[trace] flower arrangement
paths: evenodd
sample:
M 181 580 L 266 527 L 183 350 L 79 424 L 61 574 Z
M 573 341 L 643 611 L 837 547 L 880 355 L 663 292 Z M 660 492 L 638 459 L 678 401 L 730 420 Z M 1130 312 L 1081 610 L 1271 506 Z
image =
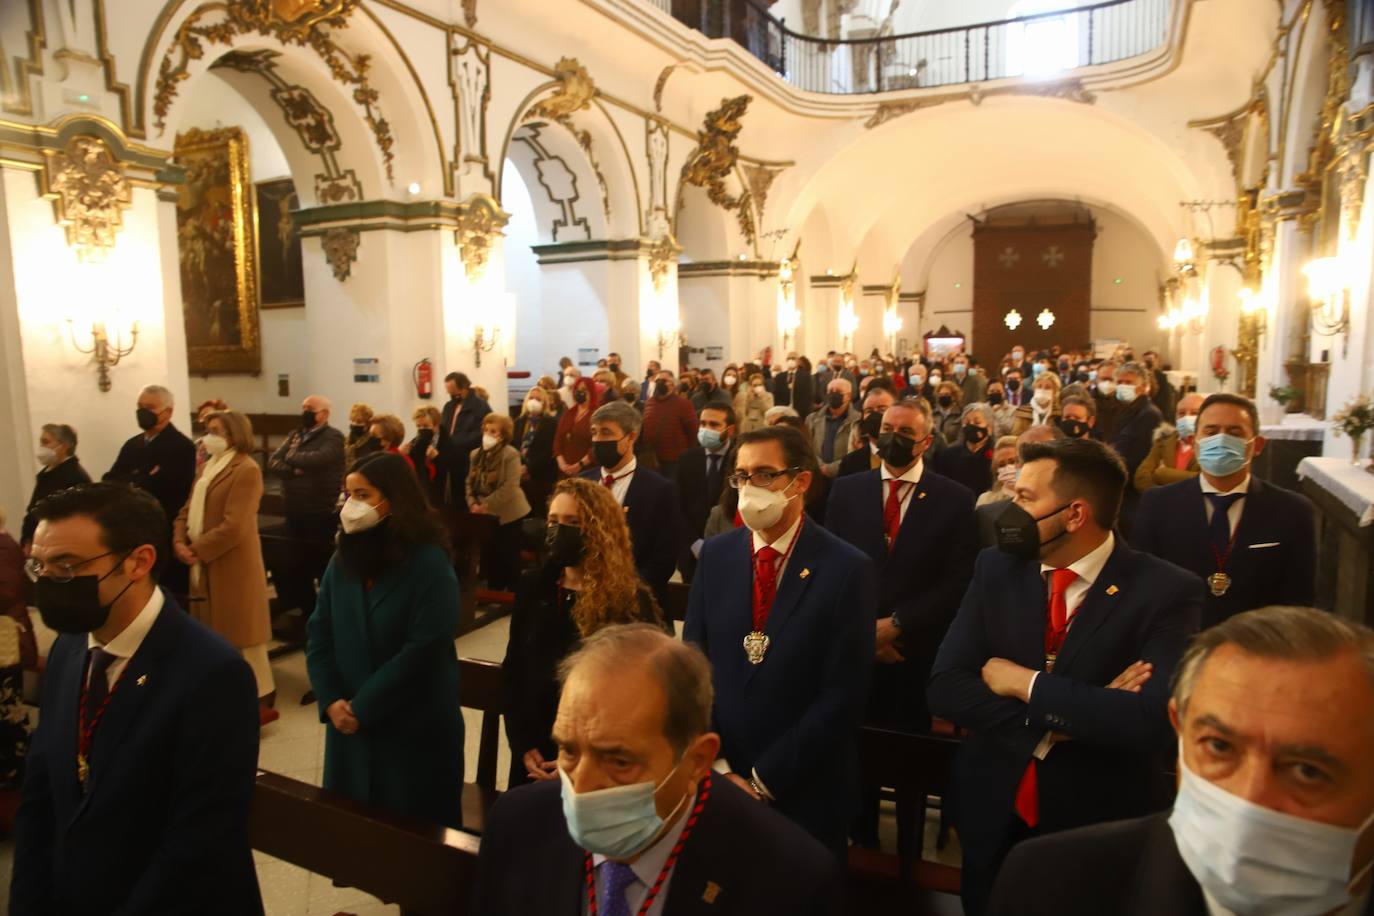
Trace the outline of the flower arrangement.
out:
M 1290 386 L 1269 385 L 1269 394 L 1270 398 L 1282 406 L 1286 408 L 1288 404 L 1298 397 L 1300 393 L 1297 388 Z
M 1337 436 L 1349 436 L 1352 441 L 1352 461 L 1356 464 L 1360 464 L 1360 451 L 1363 438 L 1368 431 L 1374 428 L 1374 404 L 1369 395 L 1358 395 L 1346 403 L 1332 418 L 1334 430 Z

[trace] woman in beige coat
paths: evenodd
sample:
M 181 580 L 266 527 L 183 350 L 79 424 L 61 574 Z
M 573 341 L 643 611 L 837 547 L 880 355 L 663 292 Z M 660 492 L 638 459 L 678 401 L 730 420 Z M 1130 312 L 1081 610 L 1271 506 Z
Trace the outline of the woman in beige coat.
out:
M 175 520 L 173 549 L 177 559 L 191 568 L 190 614 L 239 649 L 254 672 L 261 704 L 271 707 L 275 698 L 275 687 L 267 653 L 271 630 L 265 572 L 258 535 L 257 517 L 263 489 L 262 473 L 251 454 L 254 444 L 251 425 L 246 416 L 236 410 L 211 413 L 206 421 L 207 434 L 200 441 L 208 458 L 199 470 L 191 495 Z
M 470 468 L 466 484 L 467 500 L 471 512 L 496 517 L 498 524 L 497 532 L 484 551 L 483 566 L 487 574 L 488 588 L 499 591 L 513 591 L 518 577 L 519 538 L 520 520 L 530 513 L 530 505 L 520 485 L 523 469 L 519 451 L 512 446 L 513 422 L 506 414 L 490 413 L 482 420 L 483 445 L 470 453 Z

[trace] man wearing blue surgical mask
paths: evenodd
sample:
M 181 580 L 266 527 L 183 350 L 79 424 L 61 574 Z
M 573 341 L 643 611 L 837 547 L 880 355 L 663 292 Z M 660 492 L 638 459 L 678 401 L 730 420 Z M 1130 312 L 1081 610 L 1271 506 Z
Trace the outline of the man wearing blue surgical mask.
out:
M 1258 416 L 1252 401 L 1236 395 L 1221 393 L 1209 396 L 1202 404 L 1196 421 L 1195 450 L 1201 473 L 1197 478 L 1150 489 L 1142 496 L 1131 538 L 1134 545 L 1195 573 L 1209 586 L 1202 621 L 1206 628 L 1238 613 L 1272 604 L 1311 605 L 1315 599 L 1316 523 L 1312 504 L 1303 496 L 1251 475 L 1251 462 L 1266 446 L 1258 431 Z
M 1308 608 L 1275 606 L 1240 614 L 1196 637 L 1183 659 L 1168 707 L 1178 737 L 1178 794 L 1171 813 L 1066 832 L 1020 845 L 1007 860 L 995 890 L 991 910 L 997 916 L 1064 916 L 1068 914 L 1169 914 L 1175 916 L 1266 916 L 1270 914 L 1371 915 L 1370 875 L 1374 851 L 1374 685 L 1374 631 L 1334 615 Z M 1073 864 L 1073 881 L 1060 880 L 1065 862 Z
M 1190 392 L 1178 400 L 1175 426 L 1163 422 L 1156 430 L 1150 453 L 1137 469 L 1134 478 L 1135 488 L 1141 493 L 1148 489 L 1190 479 L 1201 473 L 1197 461 L 1195 432 L 1198 411 L 1204 399 L 1201 394 Z
M 712 769 L 722 740 L 710 729 L 712 718 L 712 670 L 701 651 L 647 624 L 601 628 L 561 665 L 562 694 L 553 730 L 560 779 L 508 791 L 493 807 L 483 832 L 479 880 L 473 912 L 491 916 L 585 912 L 619 916 L 687 911 L 706 902 L 711 913 L 727 916 L 778 912 L 822 916 L 841 913 L 837 863 L 817 841 Z
M 1150 399 L 1151 377 L 1141 364 L 1125 363 L 1116 371 L 1114 392 L 1118 409 L 1113 437 L 1107 441 L 1125 461 L 1128 473 L 1128 484 L 1123 504 L 1121 530 L 1129 538 L 1132 529 L 1139 499 L 1139 493 L 1134 484 L 1135 473 L 1151 451 L 1155 431 L 1163 421 L 1159 412 Z

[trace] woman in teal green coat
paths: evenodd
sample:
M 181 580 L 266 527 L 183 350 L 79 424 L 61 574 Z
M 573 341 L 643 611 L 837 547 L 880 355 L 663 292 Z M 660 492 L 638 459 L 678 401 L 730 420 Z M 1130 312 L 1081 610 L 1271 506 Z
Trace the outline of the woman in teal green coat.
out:
M 372 454 L 352 465 L 344 483 L 349 497 L 342 510 L 338 547 L 322 579 L 317 605 L 308 623 L 307 662 L 309 678 L 327 729 L 323 787 L 354 799 L 453 828 L 461 826 L 464 732 L 458 697 L 458 665 L 454 644 L 459 602 L 458 584 L 446 551 L 444 529 L 420 489 L 414 472 L 398 454 Z

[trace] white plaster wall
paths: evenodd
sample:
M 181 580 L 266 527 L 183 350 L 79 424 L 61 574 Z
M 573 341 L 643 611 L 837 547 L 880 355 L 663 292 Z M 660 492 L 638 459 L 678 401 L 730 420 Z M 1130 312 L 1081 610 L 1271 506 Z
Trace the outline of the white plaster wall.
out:
M 544 372 L 552 372 L 561 356 L 568 356 L 578 363 L 578 350 L 582 348 L 596 349 L 600 358 L 611 352 L 609 323 L 605 305 L 611 294 L 609 277 L 605 267 L 608 262 L 569 263 L 542 266 L 542 288 L 544 292 L 540 319 L 544 338 L 548 342 L 541 366 Z
M 31 474 L 36 472 L 36 464 L 32 456 L 37 444 L 36 436 L 32 436 L 25 376 L 25 368 L 11 247 L 12 240 L 8 212 L 11 201 L 5 190 L 5 183 L 0 181 L 0 509 L 8 516 L 4 526 L 17 538 L 32 485 Z
M 55 224 L 52 203 L 39 197 L 34 174 L 8 168 L 3 173 L 5 212 L 14 275 L 15 309 L 20 329 L 29 439 L 34 446 L 42 423 L 70 423 L 79 433 L 78 453 L 93 476 L 98 476 L 111 466 L 121 443 L 137 431 L 133 415 L 139 389 L 146 384 L 162 384 L 172 390 L 177 403 L 176 423 L 184 430 L 189 426 L 184 333 L 177 304 L 167 302 L 162 260 L 167 222 L 153 191 L 136 187 L 113 253 L 103 264 L 79 264 L 60 227 Z M 92 318 L 110 318 L 116 310 L 140 324 L 135 350 L 111 370 L 112 390 L 100 393 L 90 358 L 73 349 L 65 317 L 76 317 L 75 327 L 89 329 Z M 38 468 L 32 454 L 26 454 L 17 469 L 21 478 L 31 478 Z
M 513 164 L 508 160 L 502 175 L 502 206 L 510 215 L 504 242 L 506 288 L 516 296 L 519 330 L 512 369 L 532 372 L 535 378 L 552 370 L 557 364 L 558 356 L 545 352 L 545 341 L 558 346 L 557 338 L 547 337 L 543 313 L 541 271 L 531 247 L 539 242 L 534 206 L 528 189 Z
M 683 334 L 692 350 L 722 347 L 722 360 L 708 360 L 705 352 L 692 354 L 689 364 L 696 368 L 711 368 L 719 372 L 728 361 L 736 358 L 730 349 L 729 312 L 730 278 L 724 276 L 708 277 L 679 277 L 679 300 Z

